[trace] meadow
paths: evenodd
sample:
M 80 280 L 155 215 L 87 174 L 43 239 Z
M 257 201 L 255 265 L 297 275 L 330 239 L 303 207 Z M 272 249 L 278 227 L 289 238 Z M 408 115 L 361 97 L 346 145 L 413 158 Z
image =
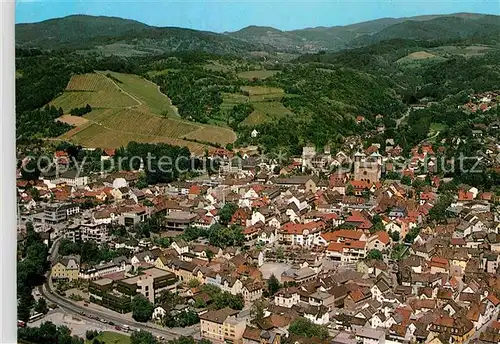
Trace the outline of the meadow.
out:
M 129 344 L 132 342 L 131 341 L 130 337 L 124 334 L 116 332 L 107 331 L 103 331 L 96 337 L 99 341 L 100 343 L 109 344 Z M 93 342 L 91 341 L 87 341 L 85 342 L 89 344 Z
M 240 78 L 248 80 L 263 80 L 273 76 L 279 72 L 280 71 L 274 70 L 251 70 L 253 71 L 249 71 L 241 72 L 237 74 Z

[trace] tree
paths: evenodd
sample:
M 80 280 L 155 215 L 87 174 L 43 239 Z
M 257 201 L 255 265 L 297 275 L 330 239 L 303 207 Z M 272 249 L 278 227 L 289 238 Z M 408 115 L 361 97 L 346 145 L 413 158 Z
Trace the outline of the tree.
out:
M 369 251 L 366 257 L 366 258 L 370 260 L 372 259 L 379 260 L 383 260 L 383 256 L 380 250 L 374 249 L 373 249 Z
M 199 280 L 192 278 L 194 279 L 189 280 L 188 285 L 191 288 L 195 288 L 199 286 L 200 286 L 200 284 Z
M 38 180 L 39 177 L 41 172 L 35 159 L 30 159 L 27 163 L 26 165 L 21 168 L 21 174 L 23 179 L 26 180 Z
M 208 260 L 210 261 L 208 262 L 211 262 L 214 256 L 214 254 L 211 250 L 207 249 L 208 250 L 205 250 L 206 255 Z
M 18 303 L 18 307 L 17 311 L 18 315 L 18 319 L 24 321 L 28 321 L 30 317 L 31 309 L 34 305 L 35 301 L 31 293 L 31 289 L 29 287 L 28 290 L 22 293 L 19 299 Z
M 385 231 L 385 227 L 383 222 L 381 216 L 377 214 L 375 214 L 372 218 L 372 222 L 373 226 L 370 229 L 370 233 L 375 233 L 379 231 Z
M 412 244 L 417 236 L 418 236 L 420 232 L 420 228 L 416 227 L 414 228 L 412 228 L 406 235 L 404 239 L 405 242 L 411 244 Z
M 238 205 L 237 205 L 233 203 L 226 203 L 220 211 L 218 215 L 219 215 L 219 222 L 224 225 L 228 225 L 231 218 L 238 208 Z
M 347 183 L 346 189 L 345 191 L 346 195 L 354 195 L 354 187 L 349 183 L 348 185 Z
M 99 334 L 99 332 L 95 330 L 87 330 L 86 333 L 86 339 L 90 341 L 91 340 L 92 340 L 98 336 Z
M 307 319 L 302 317 L 298 317 L 291 323 L 288 330 L 290 334 L 293 334 L 303 336 L 310 338 L 315 337 L 319 338 L 323 340 L 327 339 L 329 335 L 328 328 L 324 326 L 314 324 L 314 323 Z
M 395 242 L 399 242 L 400 238 L 400 233 L 396 231 L 392 232 L 390 236 L 391 236 L 391 239 Z
M 147 322 L 152 316 L 154 309 L 153 304 L 141 294 L 137 294 L 132 300 L 131 306 L 132 308 L 132 315 L 135 320 L 141 322 Z
M 406 175 L 404 175 L 401 179 L 401 183 L 405 185 L 411 185 L 412 182 L 410 177 Z
M 159 343 L 157 341 L 151 333 L 143 330 L 139 330 L 141 331 L 134 331 L 131 336 L 130 339 L 131 344 L 155 344 Z
M 221 309 L 227 307 L 237 310 L 239 310 L 243 309 L 244 305 L 244 299 L 242 294 L 240 293 L 236 295 L 233 295 L 228 292 L 223 292 L 215 295 L 213 299 L 213 307 L 216 309 Z
M 269 279 L 267 283 L 268 287 L 268 291 L 271 296 L 275 294 L 281 287 L 281 285 L 279 281 L 274 274 L 272 274 Z
M 438 200 L 434 206 L 430 209 L 429 214 L 429 219 L 432 220 L 438 221 L 442 221 L 447 218 L 446 217 L 446 210 L 450 205 L 451 204 L 453 199 L 452 198 L 449 194 L 443 194 L 439 196 Z
M 45 314 L 48 312 L 48 309 L 45 298 L 41 297 L 38 300 L 38 301 L 35 306 L 35 312 Z

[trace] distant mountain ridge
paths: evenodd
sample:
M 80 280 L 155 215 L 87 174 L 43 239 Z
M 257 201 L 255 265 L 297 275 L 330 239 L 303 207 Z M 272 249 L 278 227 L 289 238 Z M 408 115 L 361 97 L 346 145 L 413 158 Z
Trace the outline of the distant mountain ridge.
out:
M 204 51 L 219 54 L 229 54 L 244 55 L 253 52 L 273 52 L 280 51 L 294 53 L 309 53 L 324 50 L 335 51 L 368 45 L 385 40 L 398 38 L 405 39 L 428 40 L 456 39 L 500 35 L 500 16 L 470 13 L 458 13 L 447 15 L 430 15 L 402 18 L 384 18 L 343 26 L 305 28 L 297 30 L 283 31 L 272 27 L 250 26 L 234 32 L 218 33 L 181 28 L 152 26 L 133 20 L 114 17 L 75 15 L 62 18 L 52 19 L 37 23 L 16 25 L 16 44 L 20 47 L 37 47 L 51 49 L 67 48 L 72 49 L 89 49 L 117 44 L 124 46 L 141 54 L 151 54 L 178 51 Z
M 293 50 L 304 52 L 312 52 L 322 50 L 338 50 L 372 44 L 384 40 L 397 38 L 430 40 L 439 39 L 458 39 L 475 35 L 493 35 L 500 31 L 500 16 L 470 13 L 458 13 L 447 15 L 429 15 L 400 18 L 384 18 L 343 26 L 304 28 L 299 30 L 283 31 L 271 28 L 252 26 L 233 32 L 224 33 L 232 37 L 255 43 L 269 44 L 278 49 Z M 412 31 L 417 29 L 417 33 Z

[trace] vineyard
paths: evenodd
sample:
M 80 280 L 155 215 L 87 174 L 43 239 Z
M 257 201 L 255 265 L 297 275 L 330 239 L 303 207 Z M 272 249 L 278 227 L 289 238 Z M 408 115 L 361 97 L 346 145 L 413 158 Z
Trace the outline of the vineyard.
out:
M 87 91 L 83 92 L 65 92 L 60 96 L 53 100 L 50 104 L 57 108 L 61 107 L 66 114 L 72 109 L 75 108 L 85 107 L 88 103 L 93 108 L 120 108 L 129 107 L 137 105 L 136 101 L 127 95 L 121 92 L 107 92 L 103 91 L 95 92 L 90 92 Z
M 99 74 L 85 74 L 81 75 L 76 75 L 72 77 L 66 88 L 67 91 L 82 91 L 105 92 L 118 92 L 119 90 L 110 79 L 103 75 Z
M 68 140 L 86 147 L 115 148 L 127 145 L 130 141 L 145 142 L 165 142 L 173 145 L 186 146 L 195 154 L 202 154 L 209 146 L 205 143 L 210 142 L 215 144 L 226 145 L 237 140 L 234 132 L 229 129 L 208 125 L 204 125 L 179 119 L 175 108 L 171 104 L 170 99 L 160 92 L 157 85 L 136 75 L 108 72 L 73 76 L 67 87 L 67 91 L 50 103 L 57 107 L 62 107 L 65 112 L 76 107 L 82 107 L 89 103 L 93 110 L 78 121 L 70 116 L 63 116 L 59 119 L 66 122 L 70 120 L 76 127 L 60 137 L 60 139 Z
M 154 143 L 161 142 L 179 146 L 187 146 L 193 154 L 203 154 L 207 146 L 205 145 L 174 138 L 161 136 L 157 136 L 137 133 L 120 131 L 119 129 L 106 128 L 98 124 L 95 123 L 73 134 L 70 138 L 62 137 L 60 138 L 66 138 L 77 144 L 88 147 L 98 147 L 117 148 L 122 146 L 126 146 L 129 142 L 133 141 L 147 143 Z
M 159 115 L 165 113 L 170 117 L 179 117 L 176 109 L 172 104 L 169 98 L 160 91 L 157 85 L 141 77 L 136 75 L 111 72 L 104 72 L 105 74 L 109 74 L 115 79 L 120 81 L 119 86 L 124 91 L 130 94 L 142 104 L 137 109 L 144 112 L 150 112 Z
M 202 126 L 204 127 L 196 131 L 192 132 L 187 135 L 183 136 L 184 137 L 191 140 L 196 140 L 200 142 L 212 142 L 224 146 L 235 141 L 236 139 L 236 134 L 231 129 L 227 128 L 220 127 L 214 126 Z

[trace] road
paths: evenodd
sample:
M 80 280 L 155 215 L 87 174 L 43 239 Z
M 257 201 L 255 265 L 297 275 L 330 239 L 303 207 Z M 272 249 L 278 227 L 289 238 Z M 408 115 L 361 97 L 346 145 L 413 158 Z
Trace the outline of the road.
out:
M 171 340 L 180 336 L 180 334 L 164 329 L 153 327 L 148 324 L 139 323 L 134 321 L 130 321 L 123 317 L 119 314 L 113 315 L 75 304 L 56 294 L 49 290 L 47 282 L 39 289 L 42 295 L 50 302 L 56 304 L 64 310 L 68 314 L 81 317 L 82 312 L 86 314 L 86 316 L 91 315 L 110 322 L 110 321 L 118 325 L 127 325 L 134 329 L 149 331 L 155 336 L 163 336 L 167 340 Z
M 410 113 L 412 108 L 410 107 L 408 107 L 408 108 L 404 115 L 397 119 L 396 122 L 396 128 L 400 128 L 399 127 L 404 120 L 408 117 Z

